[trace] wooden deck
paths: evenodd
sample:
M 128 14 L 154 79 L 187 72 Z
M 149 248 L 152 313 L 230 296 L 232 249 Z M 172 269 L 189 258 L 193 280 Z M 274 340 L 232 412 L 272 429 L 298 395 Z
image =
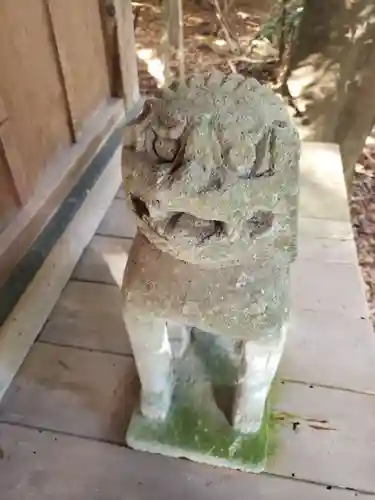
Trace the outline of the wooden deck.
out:
M 305 145 L 303 160 L 299 256 L 293 272 L 293 323 L 281 368 L 278 409 L 291 415 L 279 428 L 279 446 L 265 474 L 251 475 L 133 451 L 124 446 L 124 436 L 138 391 L 138 383 L 130 347 L 121 317 L 119 286 L 135 228 L 131 214 L 126 212 L 120 193 L 116 198 L 80 261 L 54 309 L 0 405 L 0 500 L 87 500 L 195 499 L 314 500 L 348 500 L 354 497 L 375 497 L 375 339 L 369 320 L 350 222 L 337 147 Z

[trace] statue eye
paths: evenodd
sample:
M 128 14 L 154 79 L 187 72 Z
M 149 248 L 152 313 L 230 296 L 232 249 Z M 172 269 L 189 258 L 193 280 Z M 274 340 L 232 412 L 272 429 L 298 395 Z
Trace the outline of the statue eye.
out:
M 274 214 L 271 212 L 260 211 L 255 212 L 252 216 L 247 222 L 250 230 L 253 235 L 260 235 L 271 229 L 273 224 L 274 218 Z
M 180 141 L 171 139 L 164 139 L 159 137 L 154 140 L 154 150 L 159 159 L 166 162 L 172 162 L 176 156 L 179 150 L 180 146 Z

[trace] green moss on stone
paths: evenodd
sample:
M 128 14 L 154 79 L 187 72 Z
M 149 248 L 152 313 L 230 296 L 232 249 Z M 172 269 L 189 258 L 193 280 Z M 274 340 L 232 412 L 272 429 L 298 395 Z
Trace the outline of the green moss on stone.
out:
M 222 386 L 212 386 L 212 380 L 207 370 L 207 365 L 203 365 L 196 354 L 191 349 L 176 369 L 177 379 L 171 408 L 166 420 L 160 423 L 144 418 L 137 409 L 134 414 L 127 435 L 127 442 L 132 448 L 179 457 L 185 457 L 195 461 L 250 471 L 258 472 L 264 469 L 267 455 L 275 453 L 276 443 L 275 439 L 277 420 L 268 403 L 261 428 L 256 434 L 242 434 L 234 430 L 226 413 L 225 404 L 230 408 L 234 387 Z M 224 398 L 214 397 L 221 394 Z M 274 399 L 274 392 L 269 399 Z

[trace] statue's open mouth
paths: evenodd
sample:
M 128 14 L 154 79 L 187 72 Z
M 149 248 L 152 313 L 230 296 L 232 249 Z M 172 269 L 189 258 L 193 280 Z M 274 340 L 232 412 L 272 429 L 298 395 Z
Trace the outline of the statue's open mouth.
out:
M 140 197 L 132 195 L 131 198 L 133 210 L 138 217 L 146 222 L 158 232 L 161 236 L 175 238 L 179 236 L 194 238 L 198 245 L 202 245 L 210 239 L 214 237 L 227 238 L 231 228 L 227 223 L 219 220 L 210 220 L 198 218 L 191 214 L 183 212 L 173 212 L 167 213 L 163 219 L 153 220 L 147 205 Z M 258 237 L 269 231 L 272 227 L 274 219 L 274 214 L 269 211 L 257 210 L 243 225 L 243 231 L 246 231 L 250 237 Z

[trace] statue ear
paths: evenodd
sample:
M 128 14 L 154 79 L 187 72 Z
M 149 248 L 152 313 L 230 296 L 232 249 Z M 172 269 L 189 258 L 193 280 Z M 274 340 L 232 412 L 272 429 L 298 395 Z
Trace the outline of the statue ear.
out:
M 140 108 L 135 111 L 134 116 L 131 116 L 130 120 L 126 123 L 125 127 L 130 127 L 136 125 L 138 125 L 145 121 L 149 116 L 152 110 L 153 102 L 151 99 L 147 99 L 145 100 L 144 100 Z
M 159 137 L 163 139 L 171 139 L 176 140 L 180 139 L 184 132 L 186 128 L 186 123 L 187 123 L 185 118 L 181 118 L 174 124 L 170 126 L 167 126 L 160 121 L 160 120 L 156 123 L 154 128 Z
M 150 116 L 152 112 L 154 101 L 150 99 L 146 99 L 138 104 L 137 109 L 133 108 L 130 112 L 130 118 L 125 124 L 124 131 L 123 146 L 128 148 L 132 148 L 135 144 L 139 135 L 143 133 L 148 126 L 150 122 Z

